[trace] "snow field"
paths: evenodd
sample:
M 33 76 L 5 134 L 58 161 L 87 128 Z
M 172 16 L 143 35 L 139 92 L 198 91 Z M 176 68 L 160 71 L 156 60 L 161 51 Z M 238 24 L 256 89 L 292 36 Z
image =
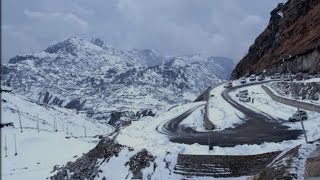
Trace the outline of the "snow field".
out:
M 55 133 L 43 131 L 38 132 L 30 129 L 25 129 L 22 134 L 18 129 L 10 128 L 4 128 L 1 133 L 1 148 L 7 147 L 7 157 L 4 149 L 1 150 L 1 179 L 7 180 L 34 179 L 34 180 L 43 179 L 50 176 L 50 173 L 55 165 L 61 166 L 65 164 L 69 161 L 74 161 L 78 157 L 82 156 L 82 154 L 87 152 L 96 145 L 92 138 L 80 139 L 74 138 L 66 139 L 64 133 L 60 132 Z M 15 149 L 14 136 L 16 136 L 17 150 L 17 156 L 14 155 Z
M 98 139 L 92 137 L 101 134 L 106 135 L 112 132 L 113 128 L 90 119 L 71 110 L 55 107 L 45 107 L 29 101 L 19 96 L 16 96 L 10 93 L 2 93 L 1 123 L 6 123 L 13 122 L 14 127 L 7 127 L 1 128 L 1 157 L 1 179 L 8 179 L 12 180 L 19 179 L 44 179 L 49 176 L 55 165 L 63 165 L 87 152 L 97 144 Z M 22 133 L 20 128 L 19 113 L 22 126 Z M 39 133 L 37 128 L 39 122 Z M 14 137 L 16 137 L 16 148 Z M 7 147 L 7 154 L 4 148 Z M 16 149 L 18 154 L 15 156 Z M 55 131 L 55 123 L 57 131 Z

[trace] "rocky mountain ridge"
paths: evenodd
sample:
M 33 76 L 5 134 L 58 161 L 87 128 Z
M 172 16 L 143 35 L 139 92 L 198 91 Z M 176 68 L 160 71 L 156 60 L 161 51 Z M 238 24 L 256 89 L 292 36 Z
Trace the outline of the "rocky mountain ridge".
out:
M 264 31 L 257 37 L 253 45 L 250 47 L 247 55 L 241 59 L 232 74 L 232 79 L 253 73 L 258 73 L 265 70 L 270 73 L 281 72 L 305 72 L 314 73 L 320 71 L 320 63 L 319 59 L 320 53 L 320 18 L 319 14 L 320 10 L 320 0 L 288 0 L 285 4 L 281 3 L 271 12 L 271 17 L 268 25 Z

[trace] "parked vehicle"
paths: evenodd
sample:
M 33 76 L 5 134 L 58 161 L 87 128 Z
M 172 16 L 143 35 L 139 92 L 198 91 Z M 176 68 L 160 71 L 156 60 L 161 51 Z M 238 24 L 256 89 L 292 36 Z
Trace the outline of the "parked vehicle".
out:
M 242 84 L 245 84 L 246 82 L 246 78 L 242 77 L 240 80 L 241 85 Z
M 239 101 L 244 102 L 251 102 L 251 98 L 247 96 L 243 97 L 239 97 Z
M 254 74 L 253 73 L 250 77 L 250 81 L 255 81 L 256 79 L 256 75 Z
M 261 81 L 265 80 L 265 76 L 263 75 L 258 76 L 258 79 L 256 80 Z
M 233 86 L 232 82 L 229 82 L 225 84 L 224 87 L 225 88 L 231 88 Z
M 238 94 L 237 92 L 236 97 L 244 97 L 248 96 L 248 90 L 241 90 L 243 91 L 238 91 Z
M 289 119 L 288 118 L 289 122 L 294 122 L 302 120 L 307 120 L 308 118 L 306 111 L 300 110 L 298 111 L 296 111 Z
M 241 90 L 237 92 L 239 93 L 248 93 L 248 90 L 246 89 L 245 90 Z

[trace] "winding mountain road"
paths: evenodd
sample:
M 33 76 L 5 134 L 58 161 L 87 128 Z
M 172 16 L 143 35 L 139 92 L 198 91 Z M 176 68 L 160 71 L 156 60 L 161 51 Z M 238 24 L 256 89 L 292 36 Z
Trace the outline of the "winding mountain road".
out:
M 171 141 L 179 143 L 190 144 L 198 143 L 202 145 L 208 145 L 210 136 L 210 144 L 215 146 L 228 147 L 244 144 L 260 144 L 266 142 L 280 142 L 286 140 L 290 140 L 297 139 L 302 134 L 302 130 L 291 130 L 289 127 L 282 124 L 283 120 L 275 118 L 270 115 L 263 112 L 256 112 L 238 103 L 229 96 L 229 92 L 234 91 L 238 88 L 265 83 L 263 82 L 256 82 L 258 83 L 247 84 L 224 90 L 221 95 L 224 99 L 226 101 L 245 115 L 244 123 L 238 125 L 233 128 L 229 128 L 221 131 L 201 132 L 196 131 L 193 129 L 179 124 L 194 111 L 204 105 L 199 105 L 188 110 L 184 113 L 175 118 L 172 119 L 161 125 L 156 128 L 157 131 L 162 133 L 168 135 Z

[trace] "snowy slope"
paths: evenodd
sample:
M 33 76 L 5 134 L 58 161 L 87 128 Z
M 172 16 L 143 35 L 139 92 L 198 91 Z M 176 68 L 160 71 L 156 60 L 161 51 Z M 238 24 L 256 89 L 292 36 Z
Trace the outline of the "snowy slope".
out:
M 106 135 L 113 132 L 113 128 L 109 126 L 99 123 L 80 114 L 76 114 L 76 111 L 61 108 L 39 105 L 23 97 L 9 93 L 2 92 L 1 123 L 7 123 L 12 122 L 15 127 L 7 127 L 1 128 L 1 148 L 7 147 L 7 158 L 4 149 L 1 150 L 1 179 L 45 179 L 50 173 L 55 165 L 62 165 L 80 156 L 95 146 L 99 138 L 93 137 L 99 135 Z M 15 156 L 15 149 L 14 138 L 16 135 L 17 156 Z M 19 113 L 22 127 L 22 133 L 19 118 Z M 56 121 L 56 132 L 54 126 Z
M 92 117 L 106 123 L 112 118 L 112 122 L 122 119 L 132 118 L 138 111 L 151 110 L 156 113 L 165 111 L 169 107 L 176 104 L 181 104 L 193 101 L 198 95 L 210 85 L 221 81 L 222 76 L 226 74 L 222 70 L 220 64 L 209 61 L 190 62 L 184 57 L 184 64 L 177 58 L 166 58 L 159 55 L 151 50 L 133 50 L 129 51 L 119 50 L 108 46 L 104 46 L 103 42 L 93 40 L 92 43 L 79 38 L 73 37 L 51 46 L 40 52 L 23 56 L 17 56 L 11 59 L 8 64 L 2 66 L 1 71 L 2 80 L 6 83 L 11 85 L 14 92 L 27 97 L 39 103 L 49 104 L 85 112 L 88 117 Z

